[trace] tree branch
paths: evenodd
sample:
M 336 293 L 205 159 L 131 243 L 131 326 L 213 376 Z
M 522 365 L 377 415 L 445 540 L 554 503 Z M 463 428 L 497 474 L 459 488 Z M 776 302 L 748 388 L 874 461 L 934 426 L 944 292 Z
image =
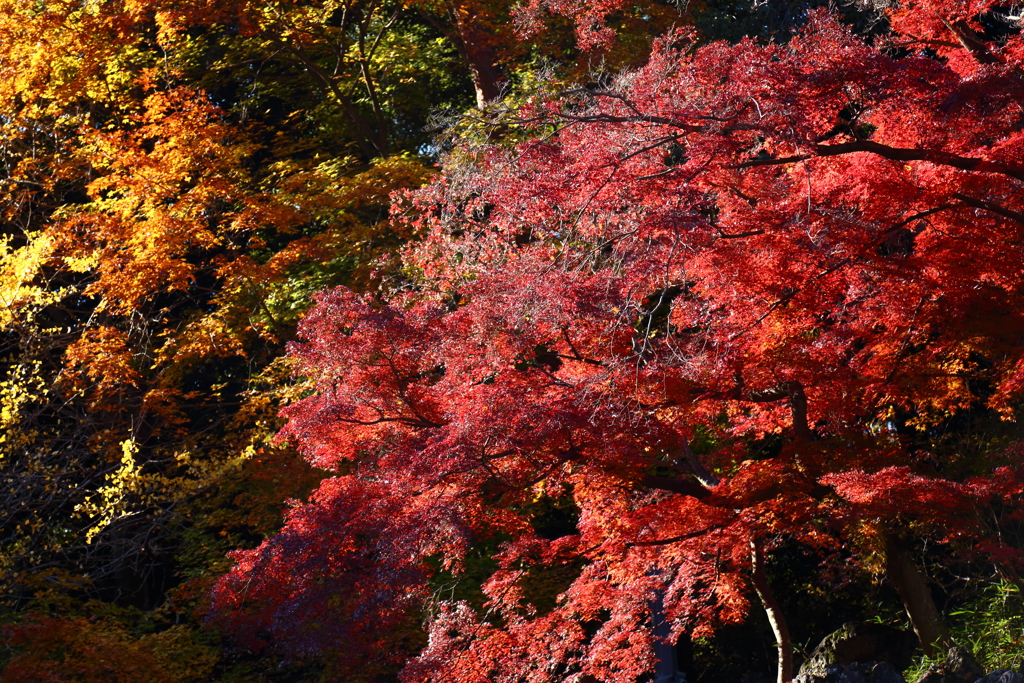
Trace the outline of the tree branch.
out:
M 640 480 L 642 484 L 651 488 L 673 492 L 692 497 L 699 500 L 704 500 L 708 498 L 712 495 L 712 491 L 706 488 L 700 484 L 690 480 L 676 479 L 651 475 L 643 475 Z
M 362 137 L 359 141 L 360 146 L 365 154 L 371 158 L 378 156 L 387 156 L 390 152 L 386 139 L 382 139 L 368 124 L 349 96 L 342 92 L 333 78 L 328 74 L 306 53 L 292 43 L 284 43 L 277 38 L 275 42 L 294 56 L 320 80 L 330 91 L 359 130 Z
M 783 165 L 807 160 L 816 157 L 836 156 L 860 152 L 872 153 L 894 161 L 925 161 L 938 165 L 947 166 L 964 170 L 1000 174 L 1024 181 L 1024 168 L 978 158 L 964 157 L 943 151 L 893 147 L 868 140 L 857 140 L 851 142 L 827 145 L 821 144 L 812 144 L 813 153 L 773 159 L 753 159 L 737 164 L 732 168 L 746 168 L 760 166 Z
M 966 205 L 993 213 L 1015 221 L 1024 225 L 1024 214 L 998 205 L 988 201 L 967 196 L 956 192 L 953 197 L 961 201 Z

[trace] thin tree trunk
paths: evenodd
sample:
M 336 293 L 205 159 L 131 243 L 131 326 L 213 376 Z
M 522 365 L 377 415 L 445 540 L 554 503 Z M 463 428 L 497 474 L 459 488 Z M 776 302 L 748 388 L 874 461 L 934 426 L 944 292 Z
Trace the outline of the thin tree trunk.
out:
M 758 540 L 754 539 L 751 542 L 751 549 L 753 584 L 764 608 L 777 641 L 778 664 L 777 683 L 787 683 L 793 679 L 793 661 L 791 637 L 788 626 L 767 580 L 764 556 Z
M 945 651 L 954 645 L 950 633 L 935 604 L 926 580 L 912 559 L 904 541 L 897 534 L 885 533 L 885 565 L 888 578 L 899 594 L 925 654 L 930 657 Z
M 797 443 L 808 442 L 812 440 L 814 435 L 809 423 L 807 414 L 808 402 L 802 383 L 796 380 L 785 382 L 774 387 L 767 389 L 746 393 L 743 388 L 742 377 L 740 377 L 735 396 L 740 400 L 762 403 L 773 402 L 787 398 L 789 399 L 792 413 L 794 440 Z
M 276 40 L 275 42 L 298 59 L 313 75 L 317 77 L 334 97 L 361 134 L 356 140 L 364 154 L 370 159 L 389 156 L 390 152 L 389 144 L 385 132 L 378 133 L 366 120 L 359 111 L 350 97 L 341 90 L 333 78 L 326 72 L 307 54 L 294 44 Z

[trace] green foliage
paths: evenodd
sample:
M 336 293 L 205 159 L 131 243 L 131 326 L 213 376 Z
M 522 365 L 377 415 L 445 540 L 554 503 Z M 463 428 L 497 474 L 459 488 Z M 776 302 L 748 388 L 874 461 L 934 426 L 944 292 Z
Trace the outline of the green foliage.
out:
M 999 669 L 1018 670 L 1024 662 L 1024 598 L 1019 586 L 1005 579 L 984 586 L 978 597 L 960 609 L 952 612 L 954 633 L 957 640 L 972 649 L 979 663 L 988 671 Z

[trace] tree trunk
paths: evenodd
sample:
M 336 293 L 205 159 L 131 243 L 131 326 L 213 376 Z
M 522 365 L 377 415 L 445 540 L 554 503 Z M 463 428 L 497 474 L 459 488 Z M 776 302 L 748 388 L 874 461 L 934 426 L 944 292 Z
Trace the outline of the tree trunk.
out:
M 765 570 L 765 560 L 758 540 L 754 539 L 751 543 L 751 553 L 753 572 L 753 584 L 764 608 L 777 641 L 778 665 L 777 683 L 787 683 L 793 679 L 793 672 L 792 642 L 787 624 L 768 582 Z
M 488 35 L 480 29 L 476 21 L 470 18 L 468 27 L 460 27 L 460 36 L 465 49 L 465 57 L 471 72 L 476 95 L 478 109 L 482 108 L 489 102 L 499 99 L 502 95 L 504 80 L 503 74 L 497 64 L 497 54 L 488 39 Z
M 493 31 L 488 30 L 480 19 L 466 8 L 459 8 L 450 13 L 445 21 L 421 8 L 419 13 L 455 43 L 465 63 L 470 70 L 476 95 L 478 108 L 483 108 L 485 104 L 501 97 L 506 78 L 498 64 L 498 56 L 493 44 L 494 38 Z
M 650 604 L 655 642 L 653 647 L 655 660 L 654 683 L 677 683 L 681 680 L 685 680 L 685 676 L 680 676 L 677 655 L 675 646 L 671 639 L 671 626 L 665 618 L 662 595 L 659 593 L 658 597 Z
M 885 565 L 888 578 L 899 594 L 925 654 L 930 657 L 946 651 L 954 645 L 948 629 L 935 604 L 925 578 L 912 560 L 905 543 L 899 536 L 891 533 L 885 533 Z
M 790 381 L 786 386 L 790 401 L 793 419 L 794 438 L 797 443 L 812 441 L 813 434 L 810 428 L 807 415 L 808 401 L 802 384 L 798 381 Z

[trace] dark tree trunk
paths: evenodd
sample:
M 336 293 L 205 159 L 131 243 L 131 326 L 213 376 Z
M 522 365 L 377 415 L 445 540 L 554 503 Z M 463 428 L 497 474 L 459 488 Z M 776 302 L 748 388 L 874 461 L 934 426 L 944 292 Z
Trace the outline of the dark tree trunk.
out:
M 954 643 L 933 599 L 925 578 L 913 561 L 904 541 L 895 534 L 887 533 L 885 538 L 886 548 L 885 566 L 888 578 L 899 594 L 925 654 L 930 657 L 948 650 Z
M 685 680 L 685 676 L 680 676 L 679 665 L 675 644 L 671 640 L 671 626 L 665 618 L 662 596 L 660 595 L 650 605 L 652 614 L 653 628 L 653 634 L 655 638 L 654 650 L 655 660 L 654 683 L 678 683 L 681 679 Z

